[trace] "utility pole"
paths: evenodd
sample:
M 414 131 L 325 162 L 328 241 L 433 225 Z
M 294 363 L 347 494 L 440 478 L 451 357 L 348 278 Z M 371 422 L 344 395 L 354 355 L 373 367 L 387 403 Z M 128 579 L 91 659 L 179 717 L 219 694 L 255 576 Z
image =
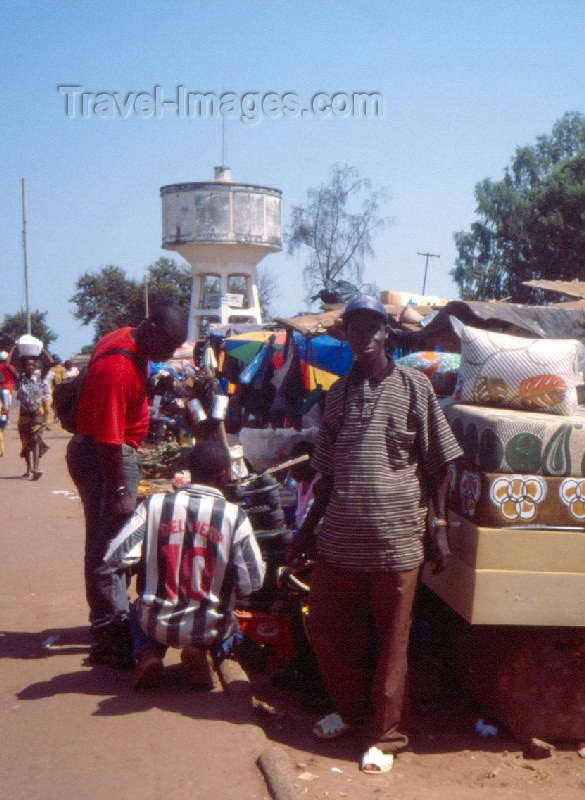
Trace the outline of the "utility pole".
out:
M 30 336 L 31 333 L 31 318 L 29 296 L 28 258 L 27 253 L 27 223 L 26 200 L 26 190 L 25 179 L 21 178 L 22 210 L 22 237 L 23 255 L 24 277 L 25 299 L 25 304 L 27 332 Z
M 417 251 L 417 254 L 426 258 L 425 265 L 423 284 L 422 291 L 422 295 L 426 294 L 425 293 L 426 283 L 429 258 L 440 258 L 440 254 L 433 254 L 428 252 L 422 253 Z
M 145 312 L 145 317 L 148 318 L 149 316 L 149 274 L 148 269 L 144 279 L 144 290 Z

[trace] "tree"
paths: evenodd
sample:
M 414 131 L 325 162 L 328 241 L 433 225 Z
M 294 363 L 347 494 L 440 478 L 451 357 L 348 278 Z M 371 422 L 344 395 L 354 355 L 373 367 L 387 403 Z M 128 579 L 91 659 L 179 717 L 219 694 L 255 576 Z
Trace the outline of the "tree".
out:
M 150 312 L 158 306 L 173 305 L 188 312 L 191 288 L 191 272 L 189 267 L 180 266 L 171 258 L 162 257 L 154 264 L 147 267 L 147 280 L 140 283 L 128 277 L 123 269 L 114 265 L 108 265 L 98 272 L 83 274 L 76 283 L 76 293 L 69 299 L 77 308 L 73 315 L 87 325 L 93 324 L 95 328 L 94 342 L 113 329 L 125 326 L 136 326 L 145 318 L 147 299 Z
M 18 338 L 27 333 L 27 316 L 25 310 L 20 310 L 16 314 L 4 316 L 4 320 L 0 326 L 0 350 L 9 350 L 15 343 Z M 43 342 L 45 349 L 49 350 L 51 343 L 55 341 L 59 336 L 46 325 L 46 317 L 48 312 L 36 310 L 31 312 L 30 316 L 31 320 L 31 334 Z
M 108 265 L 99 272 L 83 274 L 76 283 L 76 293 L 68 300 L 78 306 L 73 316 L 86 325 L 95 324 L 95 342 L 108 332 L 122 326 L 135 324 L 137 285 L 135 281 L 127 278 L 126 274 L 120 267 L 113 265 Z
M 452 275 L 463 299 L 483 300 L 509 298 L 517 302 L 526 302 L 534 298 L 533 289 L 523 286 L 523 281 L 534 279 L 585 279 L 585 116 L 578 113 L 568 113 L 556 122 L 550 135 L 538 137 L 535 146 L 519 147 L 502 180 L 485 179 L 477 184 L 475 190 L 479 220 L 475 221 L 468 232 L 456 232 L 454 237 L 458 253 Z
M 147 268 L 148 284 L 148 294 L 149 310 L 161 306 L 172 306 L 182 309 L 186 314 L 189 310 L 192 285 L 192 275 L 190 267 L 177 264 L 173 258 L 162 257 Z M 144 315 L 145 306 L 139 298 L 137 313 Z M 144 289 L 144 284 L 143 283 L 138 293 L 141 299 Z
M 308 257 L 304 271 L 304 280 L 309 296 L 314 296 L 321 290 L 331 291 L 342 278 L 358 286 L 362 283 L 366 257 L 374 254 L 372 245 L 374 238 L 388 222 L 387 218 L 378 216 L 380 208 L 387 200 L 387 192 L 383 187 L 373 188 L 369 180 L 360 178 L 357 168 L 346 165 L 334 164 L 330 169 L 330 182 L 308 190 L 306 205 L 292 206 L 292 219 L 287 236 L 287 253 L 292 254 L 303 247 L 309 248 Z
M 258 297 L 260 305 L 262 317 L 263 321 L 270 321 L 272 318 L 272 301 L 279 295 L 276 293 L 277 283 L 272 273 L 267 267 L 259 267 L 257 274 L 257 283 Z

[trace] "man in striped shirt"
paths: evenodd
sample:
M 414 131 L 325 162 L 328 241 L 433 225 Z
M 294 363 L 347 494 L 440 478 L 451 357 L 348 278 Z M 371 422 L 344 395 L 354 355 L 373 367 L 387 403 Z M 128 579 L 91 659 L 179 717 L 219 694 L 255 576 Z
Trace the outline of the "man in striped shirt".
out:
M 137 599 L 131 611 L 130 622 L 136 666 L 134 687 L 138 689 L 153 686 L 160 677 L 167 645 L 182 648 L 181 657 L 195 688 L 210 688 L 212 684 L 207 653 L 239 631 L 233 611 L 237 597 L 244 597 L 261 588 L 265 572 L 264 563 L 248 518 L 238 506 L 226 501 L 221 490 L 230 479 L 230 457 L 224 446 L 217 442 L 204 441 L 195 445 L 190 455 L 189 464 L 192 482 L 177 492 L 158 493 L 145 498 L 108 548 L 101 572 L 137 567 Z
M 403 713 L 407 664 L 407 651 L 414 599 L 424 554 L 423 543 L 430 497 L 437 517 L 432 528 L 432 557 L 437 571 L 444 568 L 449 552 L 445 516 L 448 463 L 462 454 L 425 375 L 394 363 L 386 354 L 389 330 L 385 308 L 376 298 L 360 294 L 349 302 L 343 314 L 346 336 L 356 360 L 352 370 L 330 389 L 311 466 L 323 474 L 315 490 L 315 501 L 294 543 L 291 558 L 314 548 L 314 528 L 322 516 L 324 520 L 316 541 L 317 554 L 309 599 L 309 628 L 325 683 L 337 711 L 315 725 L 314 734 L 321 738 L 332 738 L 355 726 L 364 732 L 362 770 L 374 774 L 391 769 L 394 752 L 407 745 Z M 369 658 L 374 630 L 377 654 L 374 666 Z

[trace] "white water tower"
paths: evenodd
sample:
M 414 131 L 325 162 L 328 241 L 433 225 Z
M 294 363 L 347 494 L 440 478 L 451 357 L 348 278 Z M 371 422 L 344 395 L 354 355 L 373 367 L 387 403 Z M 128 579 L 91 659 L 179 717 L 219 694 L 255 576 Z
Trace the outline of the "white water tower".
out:
M 162 248 L 179 252 L 191 265 L 193 278 L 189 324 L 189 338 L 196 339 L 204 334 L 209 323 L 262 322 L 257 288 L 256 267 L 266 255 L 282 250 L 281 207 L 281 191 L 274 188 L 233 182 L 228 167 L 215 167 L 213 181 L 169 185 L 161 187 L 163 240 Z

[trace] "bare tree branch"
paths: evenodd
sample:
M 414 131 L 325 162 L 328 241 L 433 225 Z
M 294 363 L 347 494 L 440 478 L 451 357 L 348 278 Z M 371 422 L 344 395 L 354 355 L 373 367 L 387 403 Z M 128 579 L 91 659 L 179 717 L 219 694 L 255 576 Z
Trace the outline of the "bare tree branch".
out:
M 329 290 L 342 278 L 360 285 L 363 279 L 366 257 L 373 254 L 373 240 L 388 222 L 388 218 L 379 216 L 379 207 L 387 201 L 387 192 L 383 187 L 373 188 L 369 180 L 360 178 L 357 168 L 347 165 L 335 164 L 331 167 L 329 183 L 308 189 L 306 205 L 293 206 L 291 222 L 287 236 L 287 251 L 292 254 L 304 248 L 308 250 L 307 258 L 303 272 L 306 290 L 312 295 L 322 289 Z M 354 208 L 362 199 L 360 211 Z

